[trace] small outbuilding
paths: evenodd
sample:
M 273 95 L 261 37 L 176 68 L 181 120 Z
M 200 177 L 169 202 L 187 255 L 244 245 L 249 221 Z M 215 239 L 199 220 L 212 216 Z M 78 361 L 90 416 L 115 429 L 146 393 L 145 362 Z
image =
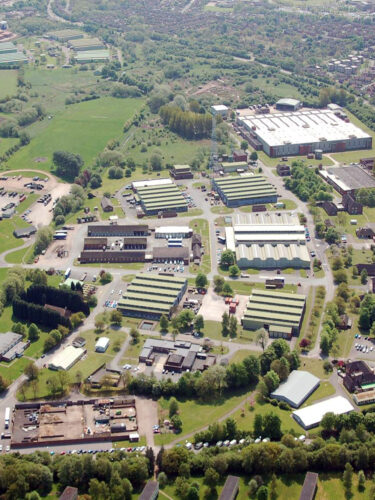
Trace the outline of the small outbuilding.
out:
M 114 209 L 112 204 L 109 198 L 105 197 L 103 197 L 101 201 L 101 206 L 103 211 L 106 212 L 112 212 Z
M 320 379 L 317 377 L 306 371 L 293 370 L 289 375 L 287 380 L 281 384 L 275 391 L 271 393 L 271 397 L 280 401 L 284 401 L 294 408 L 298 408 L 320 385 Z
M 17 229 L 13 231 L 13 235 L 17 238 L 26 238 L 31 236 L 31 235 L 35 234 L 37 230 L 35 226 L 32 225 L 24 228 Z
M 100 337 L 96 343 L 95 346 L 95 351 L 97 352 L 104 353 L 107 349 L 109 345 L 110 341 L 109 338 L 105 337 Z

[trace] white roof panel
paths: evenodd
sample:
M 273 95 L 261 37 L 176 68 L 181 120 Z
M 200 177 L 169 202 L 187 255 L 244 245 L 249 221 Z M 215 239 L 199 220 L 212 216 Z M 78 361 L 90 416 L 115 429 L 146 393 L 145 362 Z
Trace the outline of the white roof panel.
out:
M 304 428 L 308 428 L 318 426 L 325 414 L 331 412 L 337 415 L 348 413 L 354 410 L 353 405 L 349 401 L 349 400 L 342 396 L 335 396 L 337 397 L 330 398 L 320 402 L 292 412 L 294 417 Z

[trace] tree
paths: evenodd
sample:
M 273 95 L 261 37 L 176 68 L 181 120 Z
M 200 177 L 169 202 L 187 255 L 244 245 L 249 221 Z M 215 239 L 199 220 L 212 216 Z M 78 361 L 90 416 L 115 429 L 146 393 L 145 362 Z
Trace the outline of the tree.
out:
M 31 343 L 39 339 L 40 332 L 38 328 L 35 324 L 36 323 L 31 323 L 28 330 L 28 337 Z
M 221 258 L 221 262 L 220 260 L 221 265 L 225 268 L 229 268 L 229 266 L 232 266 L 235 262 L 235 255 L 233 251 L 229 250 L 224 250 L 222 253 Z
M 277 479 L 275 474 L 273 474 L 271 478 L 270 487 L 270 500 L 277 500 Z
M 264 485 L 260 487 L 257 492 L 257 500 L 268 500 L 268 488 Z
M 235 316 L 231 315 L 229 319 L 229 334 L 231 338 L 235 338 L 237 335 L 237 326 L 238 324 L 237 319 Z
M 24 370 L 24 373 L 30 381 L 31 380 L 38 379 L 39 374 L 39 370 L 36 364 L 32 362 L 31 362 L 27 364 Z
M 214 279 L 214 291 L 217 293 L 221 293 L 225 282 L 225 279 L 221 276 L 215 276 Z
M 224 312 L 222 316 L 222 334 L 225 338 L 229 333 L 229 316 L 227 312 Z
M 248 142 L 246 140 L 242 140 L 241 143 L 241 150 L 246 151 L 248 147 Z
M 337 284 L 343 283 L 347 283 L 348 282 L 348 278 L 347 273 L 345 270 L 338 270 L 333 272 L 334 279 Z
M 182 423 L 181 419 L 178 414 L 177 416 L 176 414 L 172 416 L 171 421 L 172 424 L 174 429 L 175 429 L 176 433 L 180 433 L 182 430 Z
M 123 319 L 123 317 L 120 311 L 116 309 L 111 311 L 110 318 L 111 323 L 115 325 L 121 326 Z
M 132 339 L 132 343 L 135 344 L 137 344 L 139 342 L 140 338 L 140 334 L 138 330 L 136 328 L 132 327 L 130 331 L 130 335 Z
M 108 272 L 104 272 L 101 276 L 100 281 L 102 284 L 106 284 L 112 282 L 113 278 L 113 276 Z
M 260 328 L 256 333 L 256 343 L 260 345 L 262 348 L 263 352 L 265 351 L 269 338 L 268 333 L 264 328 Z
M 190 486 L 186 494 L 186 500 L 199 500 L 199 492 L 197 488 L 193 486 Z
M 82 157 L 78 154 L 74 154 L 69 152 L 63 151 L 55 151 L 53 154 L 53 162 L 56 168 L 57 175 L 71 179 L 73 179 L 79 175 L 80 170 L 84 163 Z
M 328 432 L 332 432 L 335 428 L 336 422 L 336 417 L 334 413 L 332 412 L 327 412 L 323 417 L 320 424 L 323 429 Z
M 219 475 L 216 471 L 216 470 L 209 466 L 206 470 L 205 474 L 204 479 L 205 484 L 212 490 L 216 487 L 219 481 Z
M 169 407 L 169 418 L 172 418 L 176 413 L 177 415 L 179 407 L 176 398 L 172 397 L 170 400 Z
M 235 264 L 229 267 L 229 273 L 230 277 L 238 277 L 240 273 L 240 271 L 239 267 Z
M 277 415 L 271 412 L 264 416 L 263 421 L 263 434 L 267 437 L 274 441 L 278 441 L 282 438 L 281 425 L 281 419 Z
M 254 478 L 250 480 L 248 484 L 249 488 L 249 497 L 251 497 L 255 495 L 257 490 L 258 490 L 258 484 L 257 482 Z
M 327 334 L 323 333 L 321 337 L 320 346 L 321 352 L 322 350 L 322 354 L 327 356 L 329 353 L 331 345 L 330 340 Z
M 266 384 L 268 388 L 269 393 L 274 392 L 272 391 L 276 390 L 280 383 L 280 381 L 279 377 L 275 371 L 271 370 L 263 377 L 263 379 Z
M 194 326 L 198 333 L 202 332 L 201 331 L 204 327 L 204 320 L 202 315 L 197 315 L 194 322 Z
M 168 481 L 167 475 L 163 472 L 159 472 L 161 473 L 158 475 L 158 479 L 160 488 L 164 488 L 167 485 Z
M 345 465 L 345 469 L 343 475 L 343 483 L 345 491 L 346 498 L 350 498 L 351 496 L 352 482 L 353 473 L 353 469 L 350 463 L 346 463 Z
M 223 295 L 228 296 L 233 296 L 233 290 L 229 283 L 227 282 L 225 282 L 223 286 L 222 291 Z
M 84 313 L 80 311 L 75 313 L 70 316 L 70 320 L 72 325 L 72 328 L 75 329 L 83 323 L 86 317 Z
M 44 226 L 46 227 L 42 227 L 37 231 L 36 238 L 34 246 L 34 253 L 38 255 L 42 253 L 42 251 L 47 249 L 53 238 L 53 233 L 50 227 Z
M 368 279 L 368 273 L 366 269 L 364 268 L 361 272 L 360 276 L 361 280 L 361 284 L 365 285 L 367 283 Z
M 195 279 L 195 284 L 197 288 L 204 288 L 207 286 L 208 282 L 206 275 L 202 273 L 198 273 Z
M 363 470 L 360 470 L 358 474 L 358 491 L 362 492 L 363 491 L 365 490 L 366 479 Z
M 168 318 L 163 314 L 160 319 L 160 321 L 159 323 L 161 332 L 168 332 L 169 324 Z
M 327 372 L 327 374 L 332 372 L 333 371 L 333 367 L 330 361 L 329 360 L 325 360 L 323 364 L 323 368 L 325 372 L 326 374 Z
M 258 159 L 258 155 L 256 151 L 253 151 L 250 155 L 250 160 L 253 161 L 257 161 Z
M 261 414 L 256 414 L 254 419 L 253 430 L 253 434 L 254 438 L 257 438 L 262 436 L 263 432 L 263 418 Z

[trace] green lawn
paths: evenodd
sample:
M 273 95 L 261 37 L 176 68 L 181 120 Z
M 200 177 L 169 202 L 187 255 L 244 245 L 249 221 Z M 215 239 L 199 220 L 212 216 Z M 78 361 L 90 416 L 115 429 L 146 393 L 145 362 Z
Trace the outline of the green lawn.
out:
M 7 151 L 13 146 L 19 142 L 19 139 L 17 138 L 0 138 L 0 155 L 2 155 Z M 0 86 L 0 90 L 1 92 L 1 88 Z
M 10 219 L 3 219 L 0 223 L 0 232 L 1 236 L 0 241 L 0 253 L 2 253 L 13 248 L 16 248 L 20 246 L 24 243 L 22 239 L 16 239 L 13 235 L 13 230 L 26 227 L 29 225 L 23 219 L 17 216 L 14 216 Z
M 30 144 L 20 150 L 8 161 L 8 167 L 14 169 L 19 168 L 20 164 L 26 167 L 35 166 L 35 158 L 47 158 L 45 162 L 38 163 L 38 169 L 50 170 L 53 152 L 57 150 L 65 150 L 75 153 L 79 153 L 88 165 L 92 163 L 99 152 L 103 150 L 109 139 L 121 137 L 123 124 L 135 114 L 142 106 L 144 102 L 142 99 L 119 99 L 106 97 L 97 100 L 85 102 L 69 106 L 64 111 L 53 116 L 48 125 L 35 136 Z
M 5 260 L 8 263 L 15 264 L 19 264 L 28 263 L 28 262 L 33 256 L 33 245 L 28 246 L 28 247 L 17 250 L 6 255 Z
M 30 362 L 30 360 L 24 357 L 13 360 L 13 361 L 9 363 L 1 362 L 0 364 L 0 374 L 7 379 L 11 381 L 16 380 L 19 376 L 23 374 L 25 368 Z
M 231 208 L 224 206 L 214 206 L 210 208 L 211 212 L 215 214 L 230 214 L 234 212 L 235 211 Z
M 0 99 L 8 96 L 12 96 L 16 93 L 17 89 L 17 70 L 1 70 L 0 77 L 1 81 L 0 90 Z
M 301 356 L 301 363 L 300 370 L 304 370 L 310 372 L 314 375 L 321 379 L 325 379 L 329 378 L 331 374 L 329 372 L 328 374 L 324 371 L 323 366 L 323 360 L 314 358 L 310 358 L 303 356 Z
M 250 355 L 254 355 L 258 357 L 259 357 L 261 353 L 260 351 L 256 351 L 245 349 L 241 349 L 236 351 L 234 355 L 230 358 L 230 362 L 233 363 L 239 363 L 243 361 L 244 359 Z
M 213 403 L 194 401 L 196 400 L 179 401 L 179 412 L 182 422 L 182 432 L 178 435 L 171 433 L 155 435 L 155 444 L 159 445 L 169 443 L 177 438 L 183 440 L 183 435 L 195 432 L 211 423 L 216 421 L 226 414 L 246 399 L 249 394 L 244 393 L 240 393 L 227 397 L 223 397 Z M 168 417 L 168 413 L 169 401 L 163 398 L 158 401 L 159 411 L 159 417 L 161 421 Z
M 305 401 L 301 407 L 303 407 L 308 406 L 321 399 L 326 398 L 335 394 L 335 389 L 330 382 L 326 381 L 322 381 L 318 389 Z
M 189 226 L 193 229 L 193 232 L 201 235 L 202 241 L 202 247 L 204 247 L 204 254 L 202 258 L 201 262 L 199 266 L 192 264 L 189 267 L 189 271 L 192 273 L 196 273 L 201 272 L 207 275 L 211 270 L 211 252 L 209 236 L 209 226 L 207 220 L 203 219 L 195 219 L 190 222 Z M 198 208 L 194 210 L 199 210 Z M 193 211 L 189 211 L 190 213 Z

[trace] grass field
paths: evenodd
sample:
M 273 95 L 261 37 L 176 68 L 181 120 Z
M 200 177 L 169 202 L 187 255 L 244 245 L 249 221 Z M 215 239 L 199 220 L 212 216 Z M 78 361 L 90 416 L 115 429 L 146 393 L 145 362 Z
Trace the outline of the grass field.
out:
M 13 146 L 19 142 L 20 141 L 16 138 L 1 138 L 0 141 L 0 155 L 2 155 L 7 151 Z M 1 86 L 0 88 L 1 90 Z
M 16 264 L 20 264 L 27 263 L 30 258 L 32 258 L 33 254 L 33 245 L 30 245 L 30 246 L 16 250 L 6 255 L 5 260 L 7 263 Z
M 0 74 L 1 83 L 0 88 L 0 99 L 5 97 L 14 95 L 17 89 L 17 70 L 2 70 Z
M 62 113 L 58 113 L 50 120 L 48 125 L 36 135 L 29 145 L 23 148 L 9 160 L 8 167 L 12 169 L 19 168 L 20 164 L 27 168 L 35 166 L 35 158 L 47 158 L 45 162 L 38 163 L 38 168 L 47 171 L 51 168 L 51 161 L 54 150 L 63 150 L 80 154 L 84 160 L 86 165 L 90 165 L 98 154 L 103 150 L 109 139 L 121 137 L 123 123 L 131 118 L 142 106 L 144 101 L 140 99 L 118 99 L 107 97 L 96 100 L 85 102 L 69 106 Z
M 247 393 L 238 393 L 228 397 L 224 397 L 211 403 L 209 402 L 201 402 L 193 400 L 179 401 L 179 412 L 182 422 L 182 432 L 178 435 L 171 433 L 155 435 L 155 444 L 159 445 L 169 443 L 179 438 L 183 439 L 184 434 L 195 432 L 226 415 L 230 411 L 246 399 Z M 169 400 L 162 398 L 158 401 L 159 411 L 159 416 L 162 422 L 168 416 Z
M 16 248 L 24 244 L 22 239 L 16 239 L 13 235 L 13 230 L 26 227 L 29 225 L 23 219 L 17 216 L 14 216 L 10 219 L 3 219 L 0 223 L 0 232 L 1 236 L 0 241 L 0 253 L 2 253 L 13 248 Z

